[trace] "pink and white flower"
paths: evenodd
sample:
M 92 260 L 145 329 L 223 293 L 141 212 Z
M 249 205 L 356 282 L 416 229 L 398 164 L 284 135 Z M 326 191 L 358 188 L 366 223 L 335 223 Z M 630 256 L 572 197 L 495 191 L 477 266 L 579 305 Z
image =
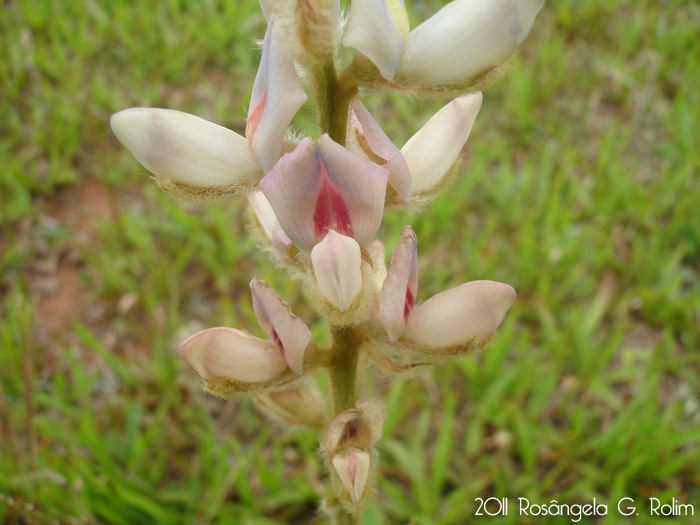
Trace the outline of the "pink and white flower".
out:
M 307 255 L 316 244 L 322 240 L 331 229 L 340 234 L 355 239 L 360 246 L 370 246 L 381 223 L 388 175 L 387 170 L 355 155 L 323 134 L 316 142 L 309 138 L 305 139 L 290 153 L 283 156 L 269 173 L 261 180 L 260 185 L 284 231 L 295 245 Z
M 410 226 L 405 226 L 399 241 L 381 291 L 379 319 L 386 329 L 390 342 L 401 340 L 432 348 L 466 347 L 486 340 L 500 325 L 515 300 L 515 290 L 509 285 L 492 281 L 471 281 L 436 295 L 419 305 L 415 305 L 417 289 L 417 244 L 416 237 Z
M 292 314 L 288 305 L 263 281 L 255 279 L 251 283 L 253 305 L 258 321 L 271 340 L 263 340 L 240 330 L 224 327 L 211 328 L 196 333 L 181 344 L 180 351 L 183 356 L 203 378 L 209 381 L 227 381 L 237 383 L 268 383 L 279 379 L 289 368 L 295 375 L 300 375 L 304 372 L 303 366 L 304 354 L 313 336 L 303 321 Z

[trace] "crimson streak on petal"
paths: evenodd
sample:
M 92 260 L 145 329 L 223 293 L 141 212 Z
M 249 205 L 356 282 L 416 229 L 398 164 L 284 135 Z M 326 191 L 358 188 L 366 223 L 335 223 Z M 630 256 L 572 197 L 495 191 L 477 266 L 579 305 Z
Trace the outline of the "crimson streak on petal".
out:
M 404 309 L 404 319 L 408 320 L 408 317 L 413 309 L 415 301 L 413 294 L 409 288 L 407 288 L 406 293 Z
M 313 217 L 315 234 L 318 240 L 322 239 L 328 232 L 330 228 L 341 234 L 346 236 L 353 237 L 353 230 L 350 215 L 346 204 L 340 192 L 334 187 L 330 181 L 325 166 L 319 158 L 319 164 L 322 180 Z

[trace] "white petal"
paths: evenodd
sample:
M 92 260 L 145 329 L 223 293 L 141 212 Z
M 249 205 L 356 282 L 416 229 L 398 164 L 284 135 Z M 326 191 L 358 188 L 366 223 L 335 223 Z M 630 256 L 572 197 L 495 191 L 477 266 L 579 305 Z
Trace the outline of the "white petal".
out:
M 443 8 L 409 34 L 396 76 L 421 82 L 437 82 L 442 83 L 459 81 L 483 72 L 511 55 L 528 34 L 544 0 L 455 0 Z
M 440 293 L 415 308 L 410 315 L 402 338 L 435 347 L 448 347 L 485 339 L 498 328 L 515 300 L 516 295 L 512 286 L 492 281 L 472 281 Z
M 380 321 L 385 327 L 390 340 L 395 342 L 406 328 L 406 322 L 413 308 L 417 292 L 418 281 L 417 274 L 417 237 L 410 226 L 405 226 L 394 253 L 387 277 L 382 286 L 380 298 L 380 309 L 378 317 Z
M 330 230 L 324 239 L 314 247 L 311 253 L 312 262 L 319 288 L 325 297 L 337 308 L 342 311 L 347 310 L 362 288 L 361 255 L 360 247 L 354 239 L 338 234 L 334 230 Z
M 254 84 L 246 129 L 246 136 L 254 153 L 265 173 L 269 172 L 280 157 L 283 139 L 291 120 L 308 97 L 303 88 L 292 59 L 284 52 L 273 29 L 273 25 L 271 21 L 266 32 L 260 66 Z
M 393 80 L 408 35 L 409 23 L 403 0 L 352 0 L 348 21 L 343 40 L 343 44 L 347 47 L 351 47 L 359 51 L 369 58 L 377 67 L 383 77 L 389 80 Z
M 258 191 L 248 196 L 248 201 L 256 216 L 260 225 L 268 239 L 272 240 L 274 226 L 277 223 L 277 219 L 269 202 L 261 191 Z
M 336 471 L 343 486 L 350 496 L 353 503 L 358 504 L 361 500 L 365 490 L 370 470 L 370 457 L 369 453 L 352 447 L 348 447 L 335 455 L 332 460 L 333 467 Z
M 429 190 L 440 183 L 457 159 L 468 138 L 482 102 L 482 94 L 479 92 L 459 97 L 450 102 L 431 118 L 404 146 L 401 151 L 406 159 L 411 175 L 411 190 L 413 195 Z
M 293 152 L 283 156 L 266 177 L 261 180 L 260 187 L 269 201 L 284 231 L 299 249 L 308 254 L 315 244 L 322 239 L 331 228 L 344 235 L 352 236 L 363 246 L 371 245 L 381 222 L 388 175 L 387 170 L 353 154 L 324 135 L 319 140 L 318 144 L 308 138 L 301 142 Z
M 383 165 L 389 172 L 388 184 L 392 186 L 402 200 L 408 200 L 411 192 L 411 177 L 408 165 L 400 150 L 396 147 L 360 101 L 356 100 L 350 110 L 348 141 L 355 141 L 360 149 L 369 148 L 370 152 L 384 161 Z
M 250 284 L 254 310 L 261 327 L 278 346 L 288 366 L 296 374 L 300 376 L 303 372 L 303 361 L 304 353 L 312 337 L 311 332 L 302 320 L 292 314 L 290 308 L 269 285 L 258 279 L 253 279 Z
M 285 257 L 293 245 L 291 240 L 284 231 L 279 222 L 280 221 L 276 221 L 273 228 L 272 235 L 272 244 L 276 251 L 277 256 L 281 259 Z
M 278 378 L 287 369 L 287 365 L 279 350 L 275 345 L 239 330 L 223 327 L 218 327 L 201 331 L 193 335 L 180 345 L 180 353 L 205 380 L 229 380 L 248 383 L 258 383 L 271 381 Z
M 112 115 L 110 123 L 115 135 L 132 153 L 139 162 L 158 177 L 194 187 L 215 187 L 254 181 L 262 175 L 262 171 L 250 149 L 245 138 L 228 129 L 190 114 L 168 109 L 144 108 L 131 108 Z

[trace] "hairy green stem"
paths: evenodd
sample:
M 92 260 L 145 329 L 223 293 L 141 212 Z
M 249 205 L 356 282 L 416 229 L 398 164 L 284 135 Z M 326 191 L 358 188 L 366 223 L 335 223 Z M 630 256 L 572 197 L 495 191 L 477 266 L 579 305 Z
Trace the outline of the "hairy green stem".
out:
M 345 145 L 348 113 L 350 103 L 357 94 L 358 90 L 355 85 L 347 85 L 339 82 L 332 55 L 326 55 L 319 59 L 319 64 L 315 71 L 314 87 L 317 106 L 319 128 L 321 133 L 326 133 L 338 144 Z
M 356 384 L 359 355 L 359 340 L 351 328 L 333 328 L 333 361 L 329 369 L 333 407 L 333 415 L 335 416 L 344 411 L 354 407 L 357 400 L 357 389 Z
M 332 328 L 333 341 L 332 348 L 333 361 L 329 369 L 332 403 L 332 412 L 334 417 L 344 411 L 355 407 L 357 399 L 357 375 L 359 360 L 359 349 L 361 341 L 352 327 Z M 360 523 L 359 517 L 346 511 L 341 505 L 333 516 L 333 524 L 338 525 L 356 525 Z
M 319 128 L 320 133 L 327 133 L 331 139 L 341 145 L 345 146 L 349 105 L 358 92 L 356 85 L 339 82 L 334 57 L 330 54 L 320 58 L 314 73 L 313 87 L 314 87 Z M 333 339 L 329 371 L 333 418 L 344 411 L 355 407 L 357 399 L 357 375 L 359 360 L 359 351 L 361 340 L 351 327 L 332 328 Z M 333 522 L 337 525 L 357 525 L 360 521 L 359 517 L 339 506 L 333 514 Z

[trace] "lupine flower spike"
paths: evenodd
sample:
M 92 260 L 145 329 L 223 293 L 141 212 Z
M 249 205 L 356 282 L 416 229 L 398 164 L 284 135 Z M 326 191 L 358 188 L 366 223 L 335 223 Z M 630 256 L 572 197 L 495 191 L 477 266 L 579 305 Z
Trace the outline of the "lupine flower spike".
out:
M 314 341 L 312 330 L 269 285 L 258 279 L 251 280 L 252 308 L 265 339 L 236 328 L 214 327 L 197 332 L 180 344 L 180 353 L 202 379 L 205 392 L 224 398 L 249 397 L 278 424 L 300 425 L 319 433 L 322 455 L 332 486 L 323 508 L 342 523 L 354 523 L 376 490 L 379 441 L 387 414 L 379 399 L 359 399 L 369 363 L 395 373 L 442 362 L 486 346 L 516 299 L 511 286 L 487 280 L 470 281 L 421 301 L 418 274 L 418 238 L 410 226 L 404 227 L 387 270 L 383 244 L 377 238 L 384 213 L 394 208 L 415 210 L 425 207 L 454 180 L 483 98 L 475 87 L 493 76 L 529 33 L 543 0 L 455 0 L 411 31 L 404 0 L 351 0 L 344 27 L 339 0 L 260 0 L 267 27 L 244 130 L 241 134 L 193 115 L 169 109 L 131 108 L 111 116 L 113 133 L 153 175 L 159 185 L 175 197 L 211 201 L 224 197 L 247 196 L 249 225 L 281 271 L 290 269 L 317 314 L 327 319 L 331 343 L 323 348 Z M 370 90 L 408 95 L 453 98 L 399 149 L 358 97 Z M 307 91 L 314 95 L 319 132 L 306 138 L 290 131 L 291 123 L 308 98 Z M 318 373 L 328 373 L 328 400 L 317 383 Z M 309 323 L 314 316 L 301 309 Z

